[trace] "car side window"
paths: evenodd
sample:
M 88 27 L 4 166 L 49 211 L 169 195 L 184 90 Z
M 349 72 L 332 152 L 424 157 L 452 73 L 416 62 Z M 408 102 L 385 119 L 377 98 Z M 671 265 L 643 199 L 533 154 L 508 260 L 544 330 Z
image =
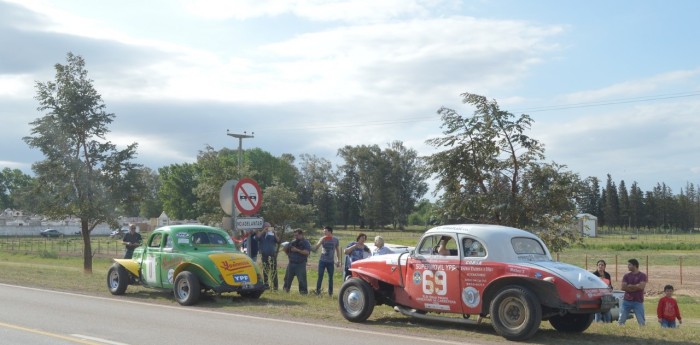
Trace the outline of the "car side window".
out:
M 173 247 L 173 241 L 171 236 L 167 235 L 165 237 L 165 244 L 164 248 L 167 249 L 172 249 Z
M 162 234 L 158 233 L 153 235 L 149 243 L 148 247 L 158 248 L 161 246 Z
M 438 241 L 439 243 L 440 236 L 431 236 L 424 239 L 417 251 L 418 254 L 425 255 L 433 255 L 436 247 L 438 246 Z
M 462 245 L 465 257 L 486 257 L 486 252 L 484 246 L 477 240 L 470 238 L 463 238 Z
M 424 239 L 418 251 L 419 254 L 426 255 L 458 256 L 459 254 L 457 242 L 449 235 L 434 235 Z
M 198 233 L 194 233 L 192 236 L 192 240 L 193 244 L 209 244 L 210 242 L 206 232 L 200 232 Z

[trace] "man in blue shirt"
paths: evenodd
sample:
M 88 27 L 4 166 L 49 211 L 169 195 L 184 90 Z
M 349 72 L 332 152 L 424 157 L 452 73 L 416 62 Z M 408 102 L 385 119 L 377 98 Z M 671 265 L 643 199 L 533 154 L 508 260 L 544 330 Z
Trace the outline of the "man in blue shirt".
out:
M 287 253 L 289 260 L 284 280 L 283 290 L 288 293 L 295 276 L 297 278 L 299 287 L 299 292 L 304 295 L 308 293 L 307 282 L 307 273 L 306 268 L 308 256 L 310 254 L 311 248 L 309 241 L 304 238 L 303 231 L 302 229 L 295 229 L 293 233 L 294 235 L 294 240 L 288 243 L 284 248 L 285 253 Z
M 264 284 L 268 288 L 270 287 L 269 282 L 270 278 L 272 278 L 273 289 L 278 290 L 277 263 L 277 245 L 280 241 L 279 237 L 274 231 L 270 223 L 265 222 L 262 229 L 256 233 L 256 237 L 260 242 L 260 253 L 262 256 L 262 260 Z

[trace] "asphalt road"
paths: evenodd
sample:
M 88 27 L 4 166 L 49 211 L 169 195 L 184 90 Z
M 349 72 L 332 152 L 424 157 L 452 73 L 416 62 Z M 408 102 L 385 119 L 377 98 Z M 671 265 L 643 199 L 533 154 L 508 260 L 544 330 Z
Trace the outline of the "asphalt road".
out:
M 306 345 L 357 344 L 405 345 L 414 344 L 470 344 L 462 341 L 458 342 L 389 333 L 376 330 L 370 327 L 354 329 L 224 312 L 204 308 L 159 305 L 129 300 L 125 298 L 109 298 L 83 295 L 10 285 L 0 284 L 0 343 L 7 345 L 16 344 L 91 344 L 133 345 L 184 344 L 302 344 Z

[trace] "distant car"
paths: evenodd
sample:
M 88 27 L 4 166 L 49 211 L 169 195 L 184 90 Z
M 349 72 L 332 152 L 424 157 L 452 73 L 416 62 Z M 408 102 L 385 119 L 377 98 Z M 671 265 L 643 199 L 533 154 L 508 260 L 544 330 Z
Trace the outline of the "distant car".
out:
M 123 238 L 125 234 L 129 232 L 129 230 L 127 229 L 122 229 L 118 230 L 114 230 L 110 233 L 109 237 L 111 238 L 115 238 L 119 239 Z
M 600 279 L 586 270 L 569 264 L 553 261 L 551 255 L 543 241 L 531 232 L 509 227 L 493 225 L 465 224 L 439 226 L 426 231 L 413 250 L 408 252 L 375 256 L 353 262 L 350 269 L 352 277 L 346 280 L 339 291 L 339 305 L 342 316 L 350 322 L 364 322 L 372 313 L 375 305 L 388 305 L 406 316 L 433 321 L 442 320 L 454 323 L 477 325 L 484 317 L 489 317 L 494 330 L 506 339 L 520 341 L 531 338 L 538 330 L 542 321 L 548 321 L 555 330 L 567 333 L 579 333 L 585 331 L 593 321 L 595 313 L 609 311 L 616 301 L 611 289 Z M 446 314 L 461 315 L 462 317 L 451 317 Z
M 47 230 L 43 230 L 40 232 L 40 236 L 48 238 L 58 238 L 63 237 L 63 233 L 55 229 L 45 229 Z
M 210 291 L 216 294 L 231 292 L 235 292 L 246 298 L 258 299 L 266 289 L 258 266 L 246 255 L 237 249 L 232 240 L 226 232 L 217 228 L 199 225 L 178 225 L 161 227 L 153 231 L 144 245 L 135 249 L 131 259 L 115 259 L 107 275 L 107 287 L 111 294 L 122 295 L 130 284 L 139 285 L 151 288 L 174 291 L 175 300 L 182 305 L 192 305 L 198 302 L 202 293 Z

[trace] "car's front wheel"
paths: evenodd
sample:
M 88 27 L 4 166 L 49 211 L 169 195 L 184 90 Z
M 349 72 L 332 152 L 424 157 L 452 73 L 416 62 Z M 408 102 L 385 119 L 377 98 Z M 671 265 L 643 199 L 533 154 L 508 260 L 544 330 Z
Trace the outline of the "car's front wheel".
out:
M 107 279 L 107 285 L 109 290 L 111 294 L 116 295 L 122 295 L 127 288 L 129 281 L 129 274 L 124 267 L 117 263 L 114 263 L 110 268 L 108 272 Z
M 518 341 L 528 339 L 534 335 L 539 328 L 541 322 L 542 314 L 541 307 L 536 296 L 529 290 L 522 287 L 510 286 L 501 290 L 492 301 L 490 305 L 490 313 L 493 326 L 497 333 L 507 339 Z
M 178 303 L 186 306 L 195 304 L 199 299 L 201 292 L 200 284 L 196 275 L 188 271 L 180 272 L 175 279 L 174 286 L 174 294 Z
M 559 315 L 554 316 L 549 319 L 550 324 L 557 330 L 562 332 L 573 333 L 580 333 L 586 330 L 592 323 L 594 318 L 594 314 L 575 314 L 568 313 L 562 316 Z
M 359 278 L 353 277 L 348 279 L 347 279 L 340 289 L 339 298 L 339 305 L 341 313 L 346 320 L 353 322 L 363 322 L 372 314 L 375 303 L 375 298 L 373 289 L 367 282 Z

